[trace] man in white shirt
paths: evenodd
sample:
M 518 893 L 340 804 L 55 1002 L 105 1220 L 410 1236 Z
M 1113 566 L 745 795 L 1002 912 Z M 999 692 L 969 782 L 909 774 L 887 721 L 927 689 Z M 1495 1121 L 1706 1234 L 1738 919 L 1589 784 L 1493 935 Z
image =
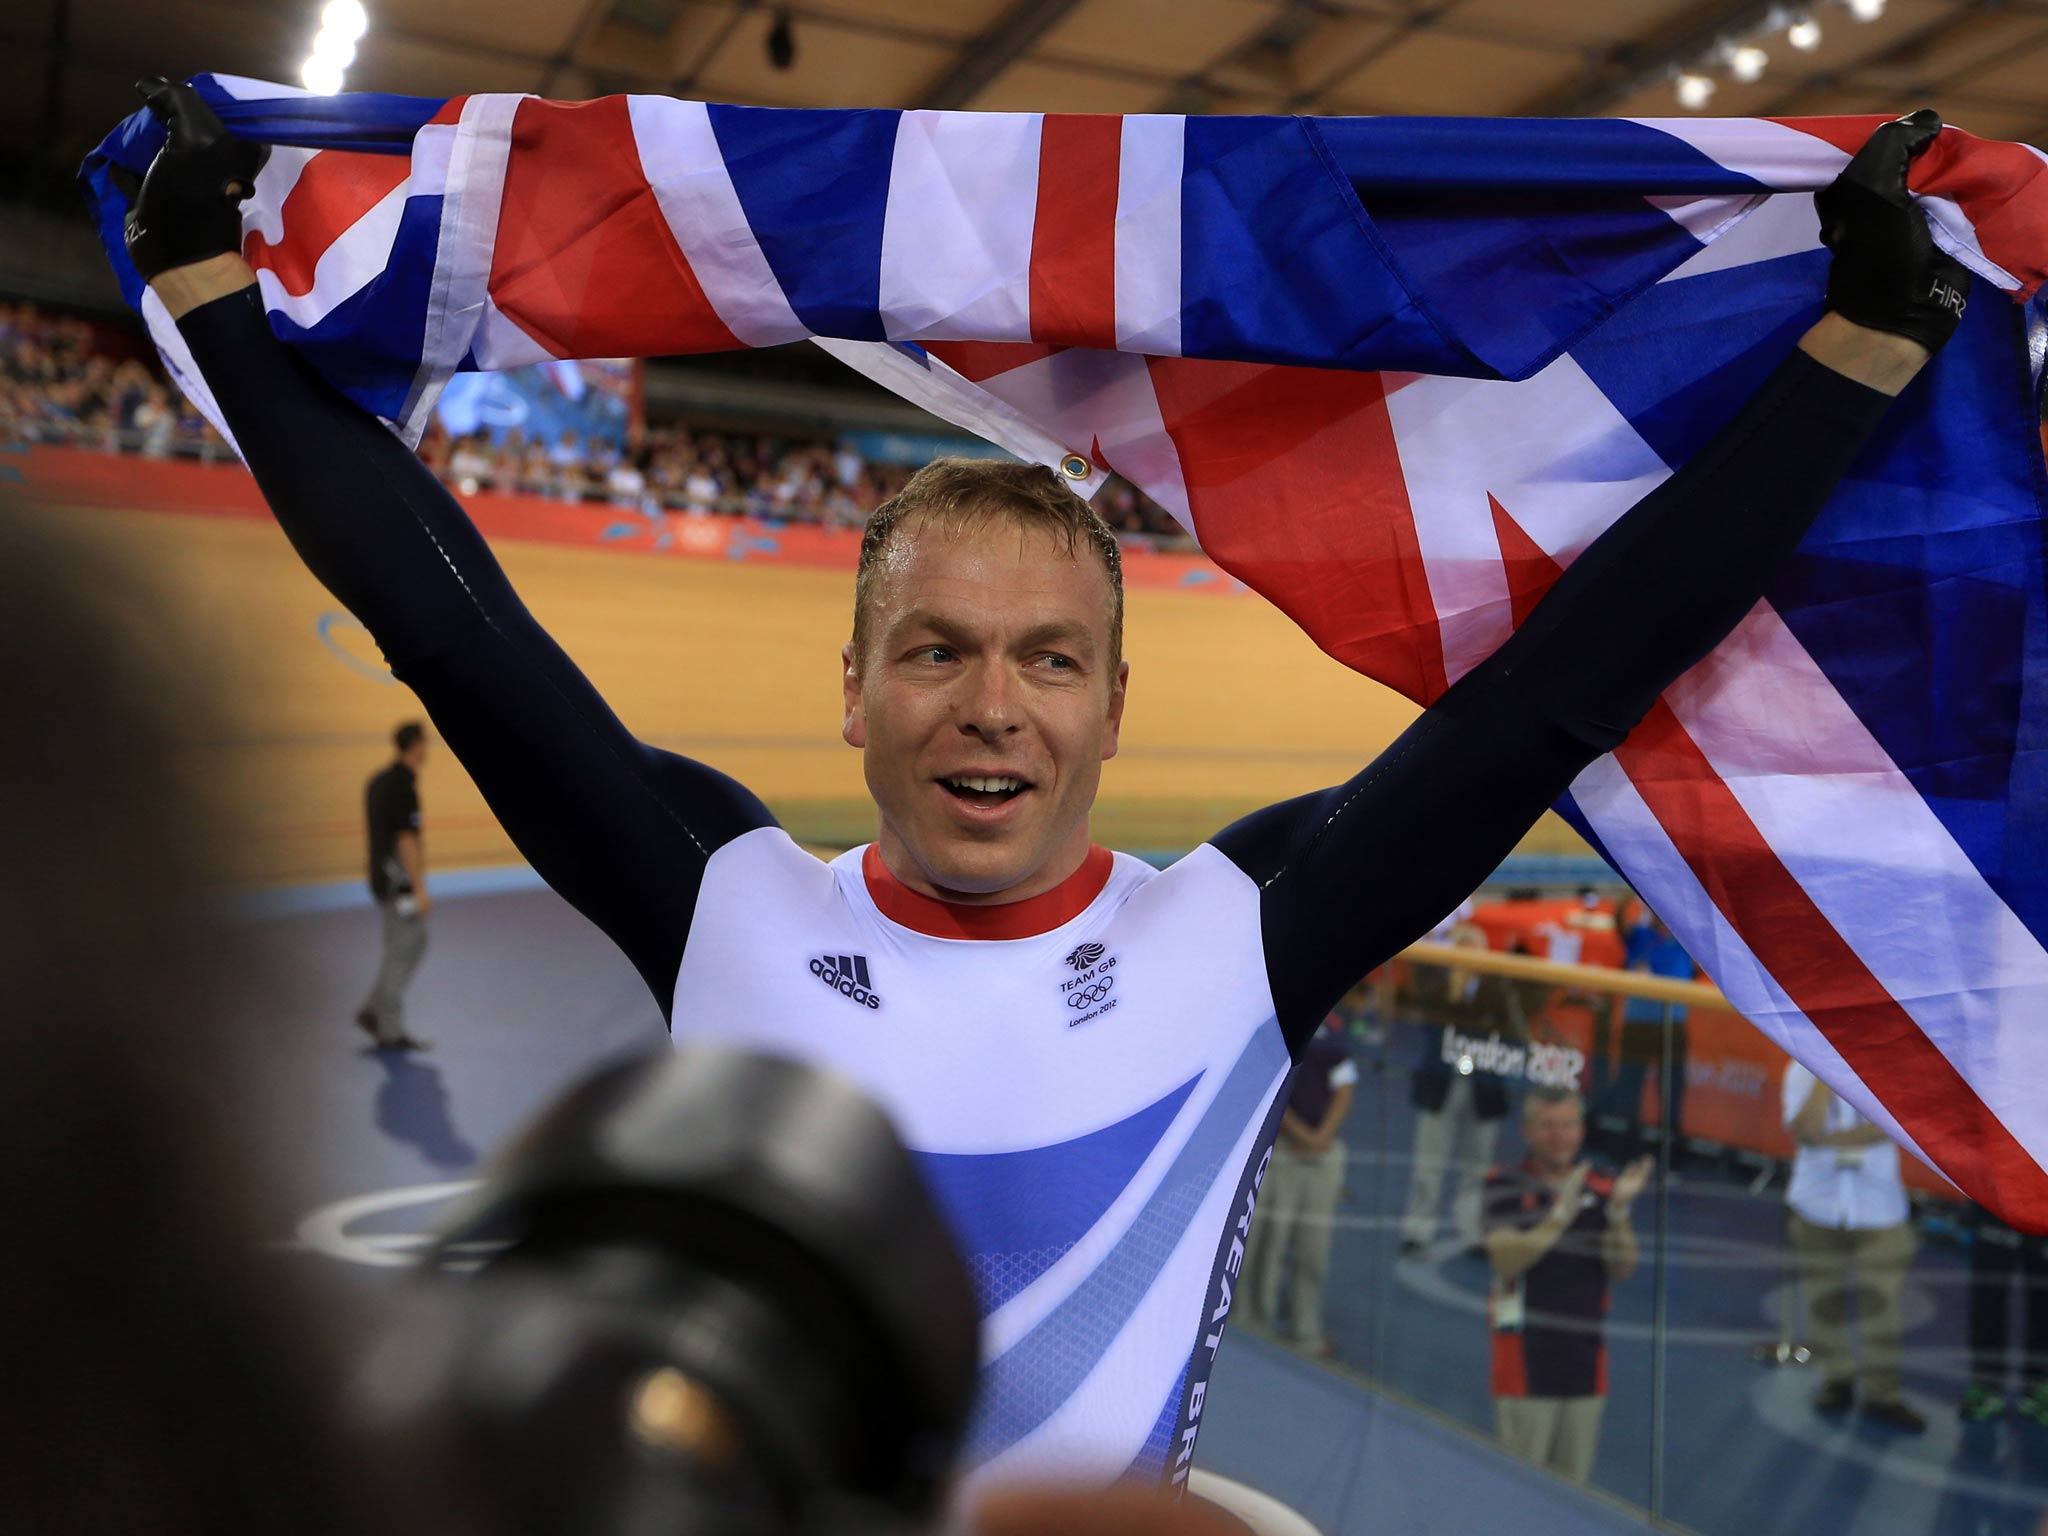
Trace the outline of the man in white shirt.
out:
M 1852 1269 L 1860 1294 L 1857 1320 L 1863 1351 L 1863 1410 L 1865 1417 L 1909 1433 L 1922 1433 L 1926 1422 L 1900 1395 L 1900 1359 L 1902 1346 L 1901 1287 L 1915 1248 L 1909 1208 L 1899 1169 L 1898 1150 L 1876 1126 L 1836 1096 L 1805 1067 L 1789 1062 L 1782 1086 L 1782 1118 L 1798 1142 L 1788 1194 L 1792 1242 L 1800 1264 L 1814 1358 L 1824 1377 L 1813 1406 L 1819 1414 L 1844 1414 L 1855 1402 L 1855 1371 L 1848 1344 L 1847 1307 Z

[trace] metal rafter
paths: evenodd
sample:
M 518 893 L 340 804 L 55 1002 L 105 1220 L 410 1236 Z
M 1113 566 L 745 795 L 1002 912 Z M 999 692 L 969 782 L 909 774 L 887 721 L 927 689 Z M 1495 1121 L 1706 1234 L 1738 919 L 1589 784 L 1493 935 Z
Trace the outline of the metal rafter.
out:
M 1078 0 L 1018 0 L 992 26 L 965 44 L 959 55 L 925 91 L 917 105 L 924 108 L 943 110 L 964 108 L 1011 65 L 1025 58 L 1039 39 L 1074 8 Z

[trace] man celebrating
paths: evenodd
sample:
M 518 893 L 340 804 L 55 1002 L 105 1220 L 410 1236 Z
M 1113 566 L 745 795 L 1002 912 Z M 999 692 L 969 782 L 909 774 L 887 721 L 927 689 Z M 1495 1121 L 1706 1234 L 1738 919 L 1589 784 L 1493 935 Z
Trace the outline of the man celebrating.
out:
M 1252 814 L 1162 873 L 1092 843 L 1088 821 L 1103 762 L 1116 753 L 1127 688 L 1119 548 L 1104 523 L 1043 467 L 939 461 L 872 516 L 860 552 L 851 639 L 840 656 L 846 741 L 861 751 L 880 826 L 876 842 L 824 864 L 794 845 L 755 796 L 711 768 L 638 743 L 525 610 L 461 509 L 382 424 L 348 403 L 272 336 L 246 264 L 234 199 L 254 177 L 256 150 L 230 140 L 194 92 L 156 83 L 145 94 L 171 132 L 132 209 L 129 252 L 180 329 L 281 525 L 314 574 L 366 625 L 537 872 L 625 950 L 681 1033 L 722 1036 L 833 1063 L 888 1107 L 953 1220 L 985 1305 L 983 1389 L 965 1457 L 980 1478 L 1186 1476 L 1289 1065 L 1349 985 L 1452 909 L 1591 760 L 1618 744 L 1666 685 L 1710 650 L 1748 610 L 1900 391 L 1953 330 L 1963 271 L 1936 251 L 1904 188 L 1907 163 L 1939 130 L 1931 113 L 1882 128 L 1821 204 L 1836 261 L 1826 314 L 1723 434 L 1583 553 L 1512 638 L 1351 782 Z

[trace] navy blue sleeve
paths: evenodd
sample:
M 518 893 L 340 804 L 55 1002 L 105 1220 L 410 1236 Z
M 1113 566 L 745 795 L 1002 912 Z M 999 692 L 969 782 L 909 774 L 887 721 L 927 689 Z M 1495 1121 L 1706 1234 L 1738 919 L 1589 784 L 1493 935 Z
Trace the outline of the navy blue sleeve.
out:
M 253 286 L 187 313 L 179 327 L 279 524 L 313 575 L 369 630 L 397 678 L 411 687 L 515 844 L 543 879 L 622 948 L 667 1013 L 704 867 L 719 845 L 773 821 L 765 806 L 742 786 L 702 764 L 645 746 L 630 734 L 574 664 L 529 614 L 463 509 L 389 429 L 340 395 L 272 334 Z
M 1768 579 L 1797 544 L 1892 402 L 1797 351 L 1714 441 L 1595 540 L 1495 654 L 1458 681 L 1374 762 L 1347 783 L 1258 811 L 1218 835 L 1214 844 L 1260 885 L 1265 958 L 1282 1028 L 1297 1052 L 1332 1005 L 1362 976 L 1428 931 L 1495 870 L 1524 834 L 1596 757 L 1618 746 L 1666 687 L 1720 643 L 1762 595 Z

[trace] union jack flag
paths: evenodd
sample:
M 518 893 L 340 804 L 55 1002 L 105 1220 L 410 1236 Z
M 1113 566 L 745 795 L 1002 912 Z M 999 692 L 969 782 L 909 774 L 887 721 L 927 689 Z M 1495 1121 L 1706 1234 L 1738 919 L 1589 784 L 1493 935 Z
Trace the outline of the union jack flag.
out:
M 772 110 L 629 96 L 572 104 L 506 95 L 309 97 L 277 85 L 212 75 L 195 82 L 233 131 L 278 144 L 244 212 L 245 246 L 276 329 L 354 399 L 416 438 L 449 375 L 567 357 L 671 354 L 811 338 L 907 397 L 1093 489 L 1114 469 L 1173 512 L 1215 561 L 1282 607 L 1333 656 L 1427 704 L 1507 636 L 1564 565 L 1725 422 L 1820 312 L 1827 265 L 1811 203 L 1879 119 L 1506 121 Z M 1743 1013 L 1858 1108 L 2009 1222 L 2048 1231 L 2048 767 L 2048 483 L 2038 429 L 2048 243 L 2048 156 L 1947 129 L 1915 167 L 1912 184 L 1939 242 L 1981 279 L 1961 333 L 1904 397 L 1770 592 L 1719 650 L 1671 689 L 1622 750 L 1589 768 L 1560 808 L 1648 899 Z M 84 169 L 114 264 L 191 395 L 208 400 L 165 316 L 126 262 L 110 165 L 143 171 L 162 133 L 140 113 L 109 138 Z

